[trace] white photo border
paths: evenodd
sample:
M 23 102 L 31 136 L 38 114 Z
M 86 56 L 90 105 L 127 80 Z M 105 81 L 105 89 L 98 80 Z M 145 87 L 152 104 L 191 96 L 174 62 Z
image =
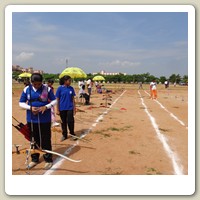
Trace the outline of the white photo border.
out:
M 195 191 L 195 84 L 195 10 L 193 6 L 189 5 L 8 5 L 5 10 L 5 82 L 5 106 L 6 110 L 5 115 L 5 192 L 9 195 L 192 195 Z M 27 175 L 12 175 L 12 128 L 11 124 L 12 116 L 12 37 L 12 12 L 188 12 L 188 75 L 189 79 L 188 92 L 188 175 L 161 175 L 157 176 L 139 175 L 76 175 L 55 175 L 47 176 L 35 175 L 31 176 Z M 49 189 L 44 191 L 44 187 Z

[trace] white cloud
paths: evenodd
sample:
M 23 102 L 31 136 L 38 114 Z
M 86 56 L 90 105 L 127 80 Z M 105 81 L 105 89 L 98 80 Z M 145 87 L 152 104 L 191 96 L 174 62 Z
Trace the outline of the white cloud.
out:
M 21 52 L 20 54 L 15 57 L 16 61 L 23 62 L 24 61 L 31 60 L 34 55 L 34 53 L 32 52 L 28 53 L 30 52 Z
M 54 31 L 58 28 L 54 25 L 52 24 L 45 24 L 47 23 L 43 24 L 40 20 L 39 22 L 39 19 L 31 18 L 26 20 L 29 24 L 30 30 L 40 32 L 45 32 Z
M 125 60 L 122 61 L 118 60 L 114 60 L 110 62 L 99 63 L 100 68 L 101 67 L 103 66 L 110 67 L 120 67 L 127 68 L 139 66 L 141 63 L 139 62 L 133 62 Z

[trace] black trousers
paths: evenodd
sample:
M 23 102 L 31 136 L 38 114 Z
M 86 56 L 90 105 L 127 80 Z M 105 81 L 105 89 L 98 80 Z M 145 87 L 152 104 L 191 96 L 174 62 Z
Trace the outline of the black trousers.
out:
M 33 134 L 34 140 L 36 144 L 35 146 L 35 150 L 36 148 L 37 150 L 37 144 L 38 146 L 42 148 L 43 149 L 52 151 L 51 138 L 51 122 L 49 123 L 33 123 Z M 44 156 L 43 157 L 46 162 L 52 162 L 52 154 L 47 153 L 42 155 Z M 38 162 L 40 154 L 38 153 L 34 153 L 36 154 L 32 154 L 31 157 L 33 162 Z M 31 123 L 28 122 L 28 126 L 31 131 Z M 41 138 L 41 142 L 40 141 L 40 137 L 39 128 L 40 126 Z M 41 146 L 40 146 L 40 142 L 41 144 Z
M 62 122 L 61 124 L 62 128 L 62 132 L 63 136 L 67 138 L 68 131 L 67 129 L 67 125 L 70 133 L 70 134 L 74 135 L 74 111 L 72 110 L 63 110 L 65 111 L 60 111 L 60 117 Z
M 92 89 L 93 88 L 88 88 L 88 94 L 91 95 Z
M 81 95 L 85 98 L 85 103 L 88 104 L 89 104 L 90 99 L 90 95 L 89 95 L 85 93 Z

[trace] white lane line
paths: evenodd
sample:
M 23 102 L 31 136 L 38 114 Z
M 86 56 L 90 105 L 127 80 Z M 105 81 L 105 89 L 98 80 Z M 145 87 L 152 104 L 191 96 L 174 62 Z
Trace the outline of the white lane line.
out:
M 140 92 L 138 90 L 138 94 L 140 95 L 142 105 L 143 105 L 145 109 L 144 109 L 148 116 L 156 132 L 158 137 L 162 144 L 168 156 L 171 160 L 173 165 L 174 173 L 176 175 L 183 175 L 183 167 L 181 166 L 179 166 L 178 162 L 178 158 L 175 154 L 171 149 L 167 142 L 167 138 L 162 134 L 161 133 L 159 130 L 159 128 L 154 117 L 150 114 L 147 108 L 146 104 L 145 104 Z
M 103 119 L 104 115 L 106 115 L 110 110 L 115 103 L 123 96 L 126 91 L 125 89 L 124 93 L 123 91 L 120 96 L 116 99 L 115 100 L 108 109 L 101 114 L 95 121 L 89 129 L 87 130 L 82 134 L 81 134 L 80 138 L 86 137 L 85 136 L 89 133 L 90 133 L 93 128 L 96 127 L 97 124 Z M 65 160 L 63 158 L 59 157 L 53 162 L 55 163 L 52 168 L 46 171 L 43 175 L 50 175 L 58 168 L 62 165 Z M 76 143 L 72 145 L 65 151 L 63 155 L 67 156 L 68 155 L 70 154 L 74 147 L 76 147 L 79 143 L 79 141 L 76 142 Z
M 184 122 L 179 119 L 179 118 L 169 111 L 157 100 L 155 100 L 160 106 L 160 107 L 166 111 L 168 113 L 169 113 L 170 116 L 181 124 L 181 125 L 186 127 L 187 130 L 187 128 Z M 149 93 L 145 91 L 145 93 L 149 95 L 150 97 L 150 94 Z

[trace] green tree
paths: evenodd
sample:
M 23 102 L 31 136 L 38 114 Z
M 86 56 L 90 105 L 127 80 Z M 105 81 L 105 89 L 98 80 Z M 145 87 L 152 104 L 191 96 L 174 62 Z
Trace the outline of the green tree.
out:
M 173 74 L 169 77 L 169 81 L 173 83 L 176 83 L 174 82 L 179 83 L 181 80 L 181 76 L 179 74 L 175 75 L 177 74 Z
M 176 77 L 176 81 L 178 84 L 181 80 L 181 78 L 180 74 L 177 74 Z
M 169 78 L 169 81 L 173 83 L 177 82 L 176 81 L 176 74 L 172 74 Z
M 130 83 L 133 82 L 133 76 L 131 75 L 127 75 L 125 76 L 126 78 L 126 82 Z
M 182 79 L 184 83 L 188 83 L 188 75 L 184 75 Z
M 18 77 L 21 73 L 22 72 L 17 72 L 13 71 L 12 74 L 12 78 L 16 80 L 18 79 Z
M 151 75 L 147 77 L 146 82 L 151 82 L 155 80 L 157 81 L 158 78 L 153 75 Z
M 159 80 L 163 85 L 164 83 L 164 82 L 168 79 L 164 76 L 160 76 Z

